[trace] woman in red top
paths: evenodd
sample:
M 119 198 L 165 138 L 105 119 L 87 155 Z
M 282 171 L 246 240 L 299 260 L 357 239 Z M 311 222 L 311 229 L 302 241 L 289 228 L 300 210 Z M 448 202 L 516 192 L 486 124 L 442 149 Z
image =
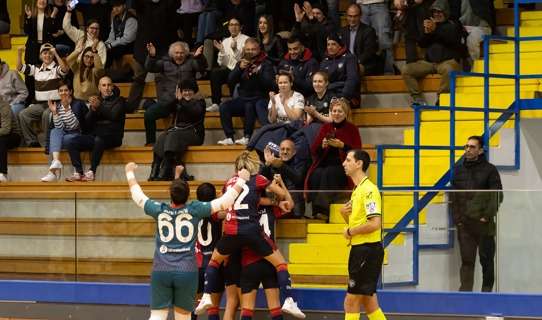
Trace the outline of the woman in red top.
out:
M 341 192 L 318 192 L 316 191 L 339 190 L 347 189 L 352 183 L 345 174 L 342 164 L 349 150 L 354 149 L 361 149 L 362 144 L 358 128 L 346 119 L 351 109 L 346 99 L 342 98 L 336 99 L 331 99 L 330 115 L 333 121 L 330 123 L 323 124 L 311 147 L 311 151 L 313 162 L 307 174 L 305 182 L 305 190 L 313 191 L 306 194 L 307 201 L 312 203 L 313 216 L 322 220 L 328 220 L 330 204 L 341 200 L 346 194 Z

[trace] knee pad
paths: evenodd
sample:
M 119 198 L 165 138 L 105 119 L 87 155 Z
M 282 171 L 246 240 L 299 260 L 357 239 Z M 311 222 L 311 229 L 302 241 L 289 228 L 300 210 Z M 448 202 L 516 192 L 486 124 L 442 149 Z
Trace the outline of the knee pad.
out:
M 191 314 L 189 313 L 181 313 L 176 310 L 175 309 L 174 315 L 175 320 L 191 320 Z
M 167 320 L 168 314 L 169 309 L 162 309 L 160 310 L 151 310 L 151 314 L 149 320 Z

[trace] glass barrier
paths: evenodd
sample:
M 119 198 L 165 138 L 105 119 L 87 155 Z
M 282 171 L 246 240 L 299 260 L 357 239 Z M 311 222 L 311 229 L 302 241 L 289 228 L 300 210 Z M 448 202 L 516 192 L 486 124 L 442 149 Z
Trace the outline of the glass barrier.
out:
M 381 279 L 383 289 L 451 291 L 466 290 L 489 290 L 514 293 L 529 292 L 542 292 L 542 258 L 536 254 L 542 243 L 537 231 L 542 222 L 538 210 L 542 205 L 541 191 L 504 191 L 500 193 L 481 191 L 474 192 L 432 191 L 417 192 L 421 214 L 415 215 L 413 209 L 415 192 L 410 191 L 381 191 L 382 202 L 383 240 L 386 247 Z M 1 279 L 28 280 L 54 280 L 149 283 L 155 243 L 156 223 L 131 201 L 129 191 L 102 190 L 90 192 L 39 192 L 32 194 L 21 192 L 1 192 L 0 197 L 0 275 Z M 310 200 L 304 211 L 305 218 L 296 218 L 292 213 L 275 221 L 261 221 L 264 230 L 272 230 L 274 226 L 278 246 L 288 261 L 294 285 L 298 287 L 312 287 L 316 286 L 344 288 L 348 281 L 348 257 L 351 247 L 343 235 L 346 225 L 340 213 L 341 209 L 351 196 L 350 192 L 293 192 L 293 197 L 302 203 L 305 197 Z M 156 200 L 168 202 L 167 186 L 145 190 L 147 195 Z M 453 221 L 454 211 L 464 212 L 459 226 Z M 491 265 L 494 271 L 494 282 L 491 287 Z M 481 263 L 486 270 L 484 279 Z M 484 222 L 479 220 L 486 217 L 490 220 Z M 192 187 L 192 199 L 196 190 Z M 371 204 L 366 204 L 368 209 L 372 210 Z

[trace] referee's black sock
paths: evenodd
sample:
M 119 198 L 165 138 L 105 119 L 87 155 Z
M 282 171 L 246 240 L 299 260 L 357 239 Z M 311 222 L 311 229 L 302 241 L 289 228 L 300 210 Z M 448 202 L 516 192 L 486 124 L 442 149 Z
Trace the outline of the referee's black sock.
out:
M 205 275 L 205 279 L 204 292 L 209 294 L 213 292 L 216 292 L 216 288 L 219 278 L 219 268 L 220 264 L 216 261 L 211 259 L 206 269 Z
M 277 278 L 280 289 L 282 294 L 286 297 L 291 297 L 290 291 L 291 289 L 291 282 L 290 275 L 288 271 L 287 264 L 283 263 L 285 264 L 281 264 L 276 267 L 277 273 Z

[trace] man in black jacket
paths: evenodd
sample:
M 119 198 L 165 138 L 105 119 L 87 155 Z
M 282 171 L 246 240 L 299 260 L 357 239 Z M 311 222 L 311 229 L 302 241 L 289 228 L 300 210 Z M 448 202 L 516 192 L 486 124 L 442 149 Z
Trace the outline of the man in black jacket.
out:
M 460 62 L 467 50 L 462 42 L 462 31 L 459 24 L 455 23 L 448 19 L 450 14 L 448 0 L 436 0 L 431 7 L 432 18 L 424 20 L 424 33 L 419 42 L 420 46 L 426 48 L 425 60 L 420 60 L 416 62 L 406 64 L 402 71 L 403 78 L 412 98 L 414 104 L 427 104 L 419 87 L 418 80 L 430 74 L 437 73 L 441 75 L 440 85 L 437 93 L 449 92 L 450 72 L 461 70 Z
M 351 4 L 346 11 L 347 17 L 348 25 L 341 29 L 341 36 L 349 52 L 356 56 L 358 64 L 360 68 L 360 76 L 367 75 L 383 74 L 383 60 L 377 55 L 378 45 L 376 33 L 374 28 L 361 22 L 361 7 L 357 4 Z
M 454 223 L 457 228 L 462 264 L 460 270 L 461 291 L 473 291 L 473 286 L 476 255 L 478 249 L 483 276 L 482 292 L 491 292 L 494 284 L 494 267 L 496 220 L 496 216 L 499 206 L 502 201 L 502 192 L 498 191 L 493 192 L 485 191 L 455 192 L 453 191 L 449 193 Z M 479 136 L 470 136 L 465 147 L 464 161 L 454 167 L 454 174 L 451 185 L 454 190 L 502 190 L 502 186 L 500 176 L 495 166 L 488 162 L 483 153 L 483 138 Z
M 85 126 L 90 134 L 85 135 L 81 135 L 69 141 L 65 147 L 68 151 L 73 166 L 75 170 L 74 174 L 70 177 L 65 179 L 69 182 L 78 181 L 94 181 L 97 168 L 100 163 L 104 150 L 121 146 L 124 133 L 126 103 L 124 98 L 120 96 L 120 90 L 114 86 L 110 78 L 106 76 L 100 79 L 98 87 L 100 92 L 100 96 L 93 96 L 89 98 L 89 110 L 85 117 Z M 83 166 L 81 161 L 80 152 L 83 150 L 91 150 L 91 165 L 89 170 L 83 174 Z
M 250 38 L 245 41 L 245 45 L 243 49 L 243 55 L 241 59 L 230 73 L 228 80 L 232 88 L 238 83 L 238 97 L 223 103 L 219 107 L 221 122 L 226 138 L 217 142 L 221 145 L 247 144 L 254 130 L 256 117 L 262 126 L 269 123 L 267 114 L 269 92 L 274 91 L 275 83 L 275 78 L 273 65 L 267 58 L 265 52 L 261 51 L 259 43 L 254 38 Z M 244 116 L 244 137 L 234 140 L 234 132 L 232 120 L 234 116 Z
M 314 91 L 312 85 L 312 74 L 319 70 L 319 64 L 313 57 L 311 50 L 305 47 L 297 36 L 293 36 L 288 39 L 287 45 L 288 47 L 288 52 L 280 62 L 278 68 L 279 71 L 283 71 L 290 72 L 293 76 L 294 81 L 293 86 L 294 90 L 301 93 L 306 97 L 310 96 Z
M 304 216 L 305 208 L 305 204 L 303 194 L 300 190 L 303 190 L 304 180 L 308 166 L 306 162 L 296 156 L 296 150 L 294 141 L 286 137 L 280 144 L 280 153 L 277 157 L 269 147 L 264 150 L 265 165 L 262 167 L 261 174 L 271 180 L 273 180 L 275 174 L 280 174 L 287 188 L 290 192 L 294 201 L 295 205 L 292 211 L 294 218 L 300 218 Z M 296 190 L 300 192 L 291 192 Z

